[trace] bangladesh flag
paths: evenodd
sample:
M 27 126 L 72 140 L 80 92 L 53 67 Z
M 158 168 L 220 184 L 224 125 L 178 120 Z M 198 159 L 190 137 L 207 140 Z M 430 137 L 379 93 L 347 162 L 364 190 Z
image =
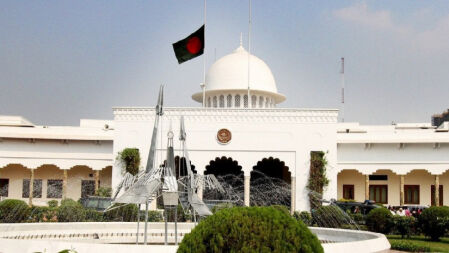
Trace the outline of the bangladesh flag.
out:
M 203 54 L 204 48 L 204 24 L 196 31 L 190 35 L 188 37 L 173 44 L 173 48 L 177 59 L 179 64 L 194 58 L 198 56 Z

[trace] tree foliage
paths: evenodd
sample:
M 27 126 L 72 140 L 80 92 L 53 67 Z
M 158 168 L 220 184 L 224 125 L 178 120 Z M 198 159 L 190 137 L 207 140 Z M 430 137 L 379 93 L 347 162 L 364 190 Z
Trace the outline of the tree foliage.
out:
M 236 207 L 223 209 L 202 221 L 188 234 L 184 238 L 178 249 L 179 253 L 190 252 L 200 253 L 205 252 L 323 252 L 320 242 L 301 221 L 297 221 L 288 214 L 278 208 L 268 207 Z
M 367 216 L 366 217 L 366 224 L 369 230 L 375 232 L 387 234 L 391 229 L 392 227 L 392 215 L 390 211 L 386 208 L 376 208 L 369 212 Z
M 433 241 L 438 241 L 441 236 L 448 232 L 449 228 L 449 206 L 432 206 L 432 207 L 425 209 L 418 218 L 418 221 L 423 233 L 427 236 Z

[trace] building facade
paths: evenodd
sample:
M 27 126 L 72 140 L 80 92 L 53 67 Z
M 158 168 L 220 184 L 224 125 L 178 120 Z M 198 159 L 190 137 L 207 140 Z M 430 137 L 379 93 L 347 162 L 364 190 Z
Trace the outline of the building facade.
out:
M 323 152 L 327 161 L 326 171 L 329 183 L 324 192 L 324 199 L 352 199 L 359 201 L 370 199 L 380 203 L 391 205 L 449 205 L 449 126 L 446 122 L 437 127 L 430 124 L 401 124 L 378 126 L 366 126 L 355 123 L 338 123 L 338 109 L 326 109 L 279 108 L 278 104 L 287 98 L 278 92 L 274 77 L 267 64 L 255 56 L 251 55 L 240 45 L 235 51 L 215 62 L 208 71 L 202 90 L 191 97 L 202 106 L 189 108 L 164 107 L 164 113 L 160 125 L 161 134 L 158 138 L 156 160 L 161 165 L 165 159 L 166 137 L 170 128 L 178 139 L 180 117 L 184 116 L 191 162 L 198 174 L 218 173 L 234 173 L 243 177 L 244 187 L 244 205 L 250 205 L 252 172 L 260 171 L 283 180 L 290 185 L 291 210 L 309 210 L 307 183 L 309 176 L 311 153 Z M 81 120 L 80 127 L 56 127 L 36 126 L 20 117 L 0 117 L 0 195 L 4 198 L 20 198 L 36 204 L 44 204 L 47 200 L 68 197 L 76 199 L 93 193 L 101 186 L 117 187 L 124 170 L 116 160 L 117 154 L 125 148 L 139 148 L 141 155 L 143 168 L 146 163 L 155 116 L 155 108 L 131 107 L 114 107 L 112 121 L 92 120 Z M 181 153 L 175 142 L 175 152 Z M 33 188 L 32 198 L 29 193 Z

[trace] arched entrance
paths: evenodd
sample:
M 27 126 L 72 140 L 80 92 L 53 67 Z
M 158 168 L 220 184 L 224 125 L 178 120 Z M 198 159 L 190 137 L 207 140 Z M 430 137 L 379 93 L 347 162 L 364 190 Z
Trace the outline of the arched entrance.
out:
M 235 205 L 243 205 L 243 178 L 244 174 L 242 168 L 237 161 L 232 159 L 231 157 L 224 157 L 218 158 L 218 157 L 210 161 L 205 170 L 204 175 L 213 174 L 218 180 L 222 185 L 225 190 L 225 194 L 215 191 L 217 190 L 204 190 L 203 199 L 208 200 L 233 200 Z
M 290 208 L 291 204 L 291 174 L 285 163 L 277 158 L 269 157 L 270 158 L 265 158 L 258 162 L 251 172 L 250 187 L 250 195 L 251 205 L 261 206 L 274 205 L 283 205 Z

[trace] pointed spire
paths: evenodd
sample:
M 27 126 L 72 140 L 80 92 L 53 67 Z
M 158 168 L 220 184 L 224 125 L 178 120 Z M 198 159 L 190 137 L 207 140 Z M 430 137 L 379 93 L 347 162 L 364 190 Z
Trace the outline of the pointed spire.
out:
M 161 84 L 158 98 L 158 102 L 156 108 L 156 114 L 161 116 L 162 114 L 163 116 L 163 95 L 164 85 L 162 85 Z
M 240 46 L 241 48 L 243 43 L 242 40 L 242 31 L 240 34 Z

